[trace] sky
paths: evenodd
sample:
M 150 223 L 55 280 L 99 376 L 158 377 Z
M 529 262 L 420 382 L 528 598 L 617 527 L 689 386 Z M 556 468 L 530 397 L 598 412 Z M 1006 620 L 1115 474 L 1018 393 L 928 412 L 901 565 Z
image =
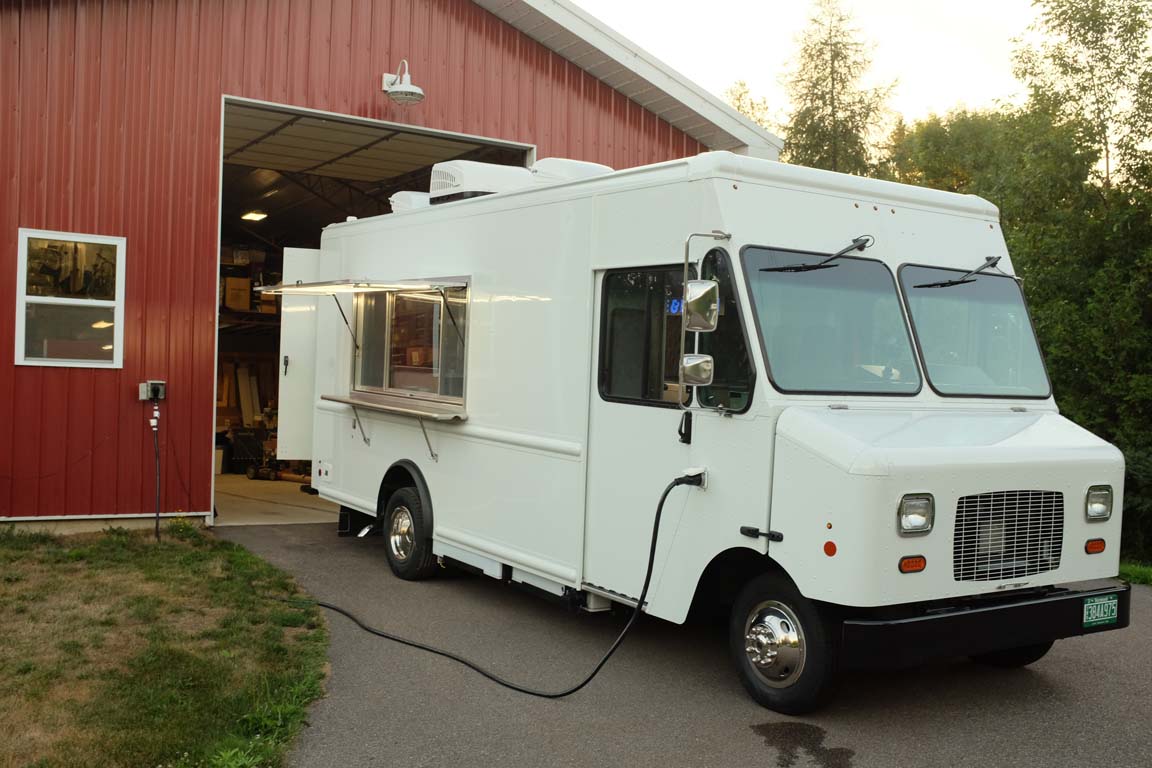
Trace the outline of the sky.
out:
M 888 106 L 909 120 L 945 113 L 959 106 L 974 108 L 992 106 L 996 101 L 1019 101 L 1023 90 L 1012 74 L 1012 39 L 1023 35 L 1036 16 L 1031 0 L 965 0 L 956 3 L 933 0 L 841 0 L 865 41 L 874 44 L 872 73 L 867 84 L 897 83 Z M 571 0 L 579 6 L 685 76 L 718 95 L 739 78 L 747 81 L 753 95 L 766 97 L 777 121 L 785 119 L 787 100 L 781 81 L 797 48 L 796 40 L 812 14 L 810 0 L 713 0 L 689 2 L 682 0 Z

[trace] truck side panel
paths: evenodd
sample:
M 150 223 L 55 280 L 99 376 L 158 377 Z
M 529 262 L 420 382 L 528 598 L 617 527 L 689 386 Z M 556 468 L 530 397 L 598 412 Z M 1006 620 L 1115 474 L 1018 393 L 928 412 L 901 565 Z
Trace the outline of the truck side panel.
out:
M 382 217 L 379 227 L 359 228 L 355 233 L 325 241 L 327 280 L 354 274 L 389 280 L 457 276 L 468 278 L 471 292 L 467 323 L 466 423 L 424 422 L 432 452 L 416 419 L 358 408 L 364 435 L 355 427 L 352 407 L 324 401 L 317 405 L 316 467 L 332 473 L 316 480 L 322 495 L 374 513 L 382 475 L 395 460 L 410 459 L 420 467 L 428 484 L 436 520 L 435 539 L 574 587 L 579 584 L 582 570 L 591 285 L 589 266 L 591 201 L 568 201 L 476 216 L 460 216 L 422 225 L 420 215 Z M 348 393 L 351 384 L 352 346 L 338 313 L 330 300 L 321 304 L 320 378 L 316 395 Z M 351 318 L 351 302 L 342 298 Z

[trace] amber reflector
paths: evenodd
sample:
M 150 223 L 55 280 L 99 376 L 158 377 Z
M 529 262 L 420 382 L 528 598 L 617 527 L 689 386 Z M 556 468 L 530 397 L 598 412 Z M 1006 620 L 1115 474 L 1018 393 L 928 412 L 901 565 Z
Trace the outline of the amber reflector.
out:
M 1104 539 L 1089 539 L 1085 545 L 1085 552 L 1088 554 L 1097 554 L 1105 551 L 1106 544 Z
M 904 556 L 899 563 L 899 569 L 901 573 L 914 573 L 923 571 L 926 566 L 926 558 L 923 556 Z

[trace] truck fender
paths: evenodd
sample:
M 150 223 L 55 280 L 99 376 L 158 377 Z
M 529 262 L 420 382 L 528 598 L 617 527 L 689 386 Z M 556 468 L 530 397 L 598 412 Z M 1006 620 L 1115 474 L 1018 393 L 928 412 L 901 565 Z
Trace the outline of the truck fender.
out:
M 430 529 L 433 533 L 435 528 L 433 507 L 427 483 L 420 469 L 413 461 L 406 459 L 395 461 L 389 468 L 382 479 L 378 496 L 377 515 L 394 492 L 403 487 L 414 487 L 418 495 Z
M 720 607 L 726 612 L 745 585 L 752 579 L 766 572 L 775 572 L 792 581 L 783 567 L 769 556 L 746 547 L 733 547 L 718 554 L 712 559 L 700 574 L 693 599 L 694 609 L 715 614 Z

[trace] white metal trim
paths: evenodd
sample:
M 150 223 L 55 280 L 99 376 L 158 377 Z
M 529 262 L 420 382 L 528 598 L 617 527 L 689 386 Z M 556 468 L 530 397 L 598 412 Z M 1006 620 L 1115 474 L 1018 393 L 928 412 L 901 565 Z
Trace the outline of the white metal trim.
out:
M 351 278 L 316 282 L 287 284 L 283 283 L 256 288 L 257 292 L 264 294 L 308 296 L 328 296 L 350 294 L 390 292 L 420 292 L 447 289 L 468 288 L 469 284 L 466 278 L 434 278 L 389 281 L 364 278 Z
M 223 180 L 225 121 L 227 97 L 222 95 L 220 100 L 217 178 L 217 232 L 215 240 L 215 309 L 213 314 L 214 326 L 212 345 L 214 366 L 212 380 L 213 403 L 212 410 L 211 433 L 213 440 L 213 468 L 215 465 L 216 405 L 219 395 L 219 345 L 220 323 L 220 306 L 222 298 L 219 285 L 220 281 L 221 251 L 220 246 L 222 231 L 223 205 Z M 214 470 L 210 476 L 210 500 L 215 510 L 216 475 Z M 214 516 L 209 516 L 206 523 L 210 527 L 214 527 Z
M 126 236 L 105 235 L 27 228 L 20 227 L 18 231 L 17 268 L 16 282 L 14 358 L 15 365 L 46 367 L 117 369 L 123 368 L 123 351 L 127 240 Z M 77 241 L 117 246 L 116 275 L 116 297 L 114 301 L 55 297 L 28 297 L 27 292 L 27 244 L 33 238 Z M 113 357 L 111 361 L 52 358 L 28 358 L 25 353 L 25 310 L 28 303 L 62 306 L 113 308 Z
M 118 303 L 114 300 L 76 299 L 57 297 L 25 296 L 25 304 L 38 304 L 62 306 L 88 306 L 100 308 L 114 308 Z
M 651 84 L 653 90 L 664 94 L 692 114 L 681 118 L 673 114 L 677 108 L 654 110 L 649 105 L 645 108 L 712 149 L 724 149 L 776 159 L 783 145 L 781 139 L 763 128 L 602 22 L 567 0 L 473 0 L 479 5 L 522 32 L 616 90 L 624 84 L 608 82 L 613 72 L 594 71 L 596 67 L 589 67 L 545 35 L 538 36 L 541 20 L 545 29 L 549 23 L 568 32 L 615 62 L 622 69 Z M 724 136 L 731 141 L 717 141 Z M 700 121 L 692 121 L 692 116 L 697 116 Z
M 348 493 L 334 489 L 323 484 L 313 486 L 320 497 L 339 504 L 373 516 L 379 516 L 374 503 Z
M 239 96 L 224 94 L 222 100 L 221 162 L 223 163 L 223 126 L 226 107 L 228 103 L 266 108 L 342 122 L 359 124 L 377 128 L 461 142 L 491 146 L 497 146 L 524 151 L 526 163 L 530 165 L 535 159 L 536 145 L 511 140 L 486 137 L 364 117 Z
M 152 519 L 156 517 L 155 513 L 137 513 L 121 514 L 110 513 L 106 514 L 74 515 L 40 516 L 0 516 L 0 522 L 6 523 L 17 522 L 63 522 L 79 520 L 104 520 L 133 519 Z M 160 518 L 185 518 L 204 517 L 210 521 L 213 513 L 209 512 L 179 512 L 161 513 Z
M 433 535 L 434 542 L 441 542 L 485 556 L 546 578 L 554 579 L 566 585 L 578 586 L 576 569 L 484 538 L 472 532 L 437 525 Z
M 452 431 L 462 437 L 506 445 L 516 448 L 523 448 L 550 454 L 578 459 L 583 457 L 584 445 L 579 442 L 523 433 L 471 424 L 464 424 Z

